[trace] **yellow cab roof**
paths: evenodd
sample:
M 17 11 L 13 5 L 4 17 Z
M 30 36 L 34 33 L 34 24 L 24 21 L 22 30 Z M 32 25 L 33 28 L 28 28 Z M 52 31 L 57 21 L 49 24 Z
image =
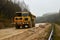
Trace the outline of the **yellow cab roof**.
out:
M 30 13 L 28 12 L 15 12 L 18 13 Z

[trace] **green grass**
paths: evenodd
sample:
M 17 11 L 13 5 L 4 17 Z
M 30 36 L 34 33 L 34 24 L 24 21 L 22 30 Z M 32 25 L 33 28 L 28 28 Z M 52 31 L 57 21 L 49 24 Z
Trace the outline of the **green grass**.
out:
M 54 40 L 60 40 L 60 25 L 56 25 L 55 27 L 54 34 Z

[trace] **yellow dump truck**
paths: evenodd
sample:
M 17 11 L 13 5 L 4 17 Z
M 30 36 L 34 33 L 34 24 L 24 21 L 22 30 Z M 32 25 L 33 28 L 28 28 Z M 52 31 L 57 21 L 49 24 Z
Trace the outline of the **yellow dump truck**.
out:
M 14 17 L 14 21 L 16 29 L 22 28 L 26 28 L 35 27 L 35 20 L 36 16 L 32 15 L 31 12 L 16 12 L 16 15 Z

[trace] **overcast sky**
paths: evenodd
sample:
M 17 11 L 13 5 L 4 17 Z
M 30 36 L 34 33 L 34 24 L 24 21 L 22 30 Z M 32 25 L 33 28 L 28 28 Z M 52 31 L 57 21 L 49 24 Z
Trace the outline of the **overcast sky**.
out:
M 29 8 L 31 12 L 35 12 L 33 14 L 37 15 L 35 16 L 40 16 L 46 13 L 53 12 L 58 12 L 60 8 L 60 0 L 24 0 L 27 5 L 29 5 Z

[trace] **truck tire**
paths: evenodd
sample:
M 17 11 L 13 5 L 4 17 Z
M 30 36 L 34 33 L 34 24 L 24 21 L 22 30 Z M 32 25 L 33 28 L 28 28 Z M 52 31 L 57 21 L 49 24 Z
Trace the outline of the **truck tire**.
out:
M 20 29 L 20 28 L 17 24 L 15 27 L 16 29 Z

